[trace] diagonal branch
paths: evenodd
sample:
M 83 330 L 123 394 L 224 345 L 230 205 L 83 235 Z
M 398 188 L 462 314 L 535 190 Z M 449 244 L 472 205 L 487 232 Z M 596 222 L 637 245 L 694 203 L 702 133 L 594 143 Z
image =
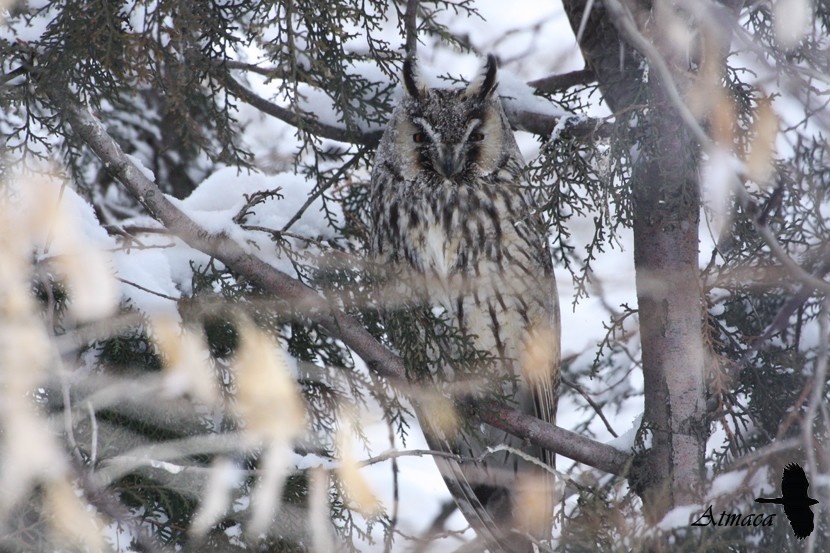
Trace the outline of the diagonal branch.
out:
M 587 392 L 585 392 L 577 383 L 563 377 L 561 379 L 564 384 L 573 389 L 582 396 L 585 401 L 593 408 L 595 412 L 600 418 L 609 432 L 615 438 L 619 437 L 617 433 L 603 413 L 601 406 L 594 401 Z
M 530 86 L 542 92 L 549 93 L 555 93 L 565 91 L 573 86 L 586 85 L 596 80 L 596 76 L 593 70 L 589 68 L 584 69 L 573 71 L 567 73 L 550 75 L 527 83 Z
M 136 167 L 106 130 L 103 124 L 77 102 L 66 88 L 52 89 L 47 86 L 45 91 L 74 132 L 89 146 L 111 172 L 151 215 L 190 246 L 215 258 L 276 296 L 290 302 L 293 307 L 301 309 L 333 337 L 342 341 L 364 360 L 370 370 L 389 381 L 398 391 L 409 397 L 414 397 L 413 388 L 407 383 L 404 366 L 400 358 L 381 344 L 354 318 L 332 307 L 315 291 L 246 251 L 224 234 L 212 235 L 171 203 L 165 194 Z M 624 475 L 630 456 L 609 445 L 597 442 L 493 402 L 469 399 L 465 404 L 482 421 L 527 439 L 532 443 L 610 473 Z
M 261 97 L 240 83 L 229 75 L 220 77 L 227 89 L 244 102 L 271 116 L 281 120 L 295 127 L 306 129 L 317 136 L 334 140 L 371 146 L 376 146 L 379 141 L 383 131 L 377 130 L 362 132 L 355 132 L 342 127 L 322 123 L 310 115 L 304 115 L 278 105 Z

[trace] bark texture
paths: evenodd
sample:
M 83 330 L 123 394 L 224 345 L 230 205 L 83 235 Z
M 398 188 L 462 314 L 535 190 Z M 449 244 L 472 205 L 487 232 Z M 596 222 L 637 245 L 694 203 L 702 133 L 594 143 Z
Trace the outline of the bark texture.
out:
M 652 446 L 646 458 L 652 480 L 643 482 L 646 513 L 652 520 L 659 520 L 671 507 L 694 502 L 703 477 L 703 462 L 708 431 L 706 416 L 703 343 L 703 320 L 698 263 L 699 192 L 697 174 L 697 148 L 681 118 L 671 106 L 660 83 L 655 78 L 648 86 L 650 105 L 655 107 L 646 123 L 649 127 L 639 162 L 635 166 L 633 175 L 635 260 L 645 391 L 645 424 L 652 437 Z
M 639 10 L 638 21 L 658 21 L 646 6 L 624 5 L 617 0 L 597 0 L 586 20 L 579 44 L 588 65 L 593 69 L 607 104 L 617 115 L 639 103 L 648 103 L 647 116 L 638 120 L 636 151 L 632 176 L 636 275 L 645 391 L 644 429 L 652 436 L 651 448 L 637 459 L 631 475 L 633 488 L 643 497 L 647 517 L 655 522 L 674 506 L 694 501 L 703 478 L 703 462 L 708 429 L 705 405 L 703 323 L 698 263 L 698 223 L 700 204 L 697 167 L 699 147 L 655 71 L 644 80 L 642 56 L 631 47 L 631 30 L 622 25 L 620 14 Z M 586 4 L 585 0 L 564 0 L 565 9 L 575 34 L 582 23 Z M 658 27 L 648 34 L 669 68 L 681 67 L 678 61 L 671 59 L 671 49 L 660 43 Z M 682 94 L 689 78 L 679 71 L 673 83 Z

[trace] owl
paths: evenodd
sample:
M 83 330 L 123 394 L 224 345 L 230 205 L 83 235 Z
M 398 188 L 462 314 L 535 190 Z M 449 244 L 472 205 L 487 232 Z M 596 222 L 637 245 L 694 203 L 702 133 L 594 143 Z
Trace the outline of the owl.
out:
M 412 379 L 433 382 L 446 398 L 466 394 L 495 396 L 524 412 L 555 423 L 559 377 L 559 309 L 552 262 L 541 217 L 522 178 L 524 162 L 497 93 L 497 64 L 490 55 L 480 76 L 464 88 L 429 88 L 420 80 L 414 62 L 405 61 L 402 78 L 404 94 L 392 115 L 376 152 L 371 181 L 371 254 L 387 271 L 386 313 L 425 310 L 427 317 L 407 317 L 414 327 L 406 340 L 400 330 L 392 338 Z M 463 420 L 454 425 L 443 424 L 430 405 L 435 405 L 426 397 L 414 399 L 416 413 L 430 448 L 463 457 L 463 461 L 435 456 L 439 469 L 461 512 L 492 551 L 532 552 L 532 541 L 549 538 L 553 517 L 553 487 L 550 473 L 524 458 L 529 456 L 553 467 L 554 455 L 492 426 Z M 480 353 L 467 371 L 447 360 L 462 357 L 466 348 Z M 433 338 L 431 345 L 412 347 L 412 335 Z M 492 448 L 503 445 L 525 453 L 524 457 L 504 448 L 492 454 Z

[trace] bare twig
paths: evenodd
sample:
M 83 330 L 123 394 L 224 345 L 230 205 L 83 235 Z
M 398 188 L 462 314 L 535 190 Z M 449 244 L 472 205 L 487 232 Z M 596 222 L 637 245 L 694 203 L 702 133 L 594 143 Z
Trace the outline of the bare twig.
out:
M 89 463 L 92 471 L 97 463 L 98 451 L 98 429 L 97 420 L 92 402 L 87 401 L 86 403 L 89 415 L 91 431 L 90 455 Z
M 819 279 L 810 274 L 794 261 L 784 249 L 770 228 L 766 225 L 756 223 L 755 227 L 757 231 L 767 244 L 771 252 L 794 277 L 806 285 L 826 293 L 830 293 L 830 284 L 826 281 Z
M 428 550 L 431 543 L 438 539 L 449 537 L 457 537 L 464 532 L 454 531 L 446 531 L 444 528 L 446 522 L 458 507 L 453 500 L 448 500 L 443 503 L 439 512 L 435 517 L 429 527 L 420 537 L 410 536 L 398 530 L 397 532 L 409 540 L 416 542 L 417 545 L 411 550 L 411 553 L 423 553 Z
M 796 280 L 813 289 L 819 290 L 826 294 L 830 293 L 830 283 L 814 276 L 803 269 L 784 249 L 768 225 L 761 222 L 760 217 L 761 212 L 754 199 L 750 196 L 737 173 L 733 173 L 736 182 L 733 188 L 742 206 L 753 214 L 751 218 L 755 229 L 764 240 L 773 255 Z
M 599 416 L 605 425 L 608 431 L 616 438 L 618 435 L 614 430 L 610 423 L 604 415 L 600 406 L 577 384 L 563 377 L 562 382 L 579 393 L 594 410 Z
M 576 41 L 579 45 L 582 43 L 583 35 L 594 4 L 594 0 L 587 0 L 585 6 L 579 26 L 576 33 Z
M 63 415 L 64 429 L 72 454 L 79 463 L 83 462 L 74 432 L 74 426 L 72 412 L 70 387 L 68 377 L 64 371 L 60 371 L 60 378 L 63 403 Z
M 615 18 L 621 31 L 628 41 L 648 59 L 650 66 L 654 68 L 659 75 L 661 84 L 673 105 L 686 125 L 701 145 L 710 145 L 712 141 L 705 132 L 682 98 L 672 73 L 662 54 L 657 49 L 639 30 L 634 17 L 626 6 L 618 0 L 604 0 L 604 4 L 611 16 Z
M 28 71 L 28 67 L 20 66 L 7 73 L 0 74 L 0 86 L 4 85 L 15 78 L 24 74 Z
M 399 466 L 396 458 L 392 458 L 390 463 L 391 467 L 393 486 L 393 504 L 390 517 L 389 529 L 386 533 L 384 548 L 384 553 L 391 553 L 393 545 L 394 535 L 397 528 L 398 522 L 400 503 Z M 388 437 L 391 449 L 395 447 L 395 430 L 391 421 L 387 421 Z
M 227 59 L 225 60 L 215 61 L 216 65 L 223 66 L 229 69 L 236 70 L 244 70 L 264 76 L 270 79 L 278 78 L 279 79 L 291 78 L 285 71 L 280 68 L 275 66 L 269 67 L 265 67 L 236 60 Z
M 152 290 L 133 282 L 123 278 L 117 276 L 117 280 L 123 283 L 138 289 L 156 296 L 176 302 L 182 298 L 177 298 L 163 293 Z
M 305 202 L 301 207 L 282 228 L 280 232 L 286 232 L 295 223 L 301 218 L 304 213 L 311 205 L 315 201 L 327 190 L 333 185 L 338 182 L 345 173 L 362 158 L 366 150 L 362 148 L 343 165 L 324 183 L 317 186 L 313 193 L 309 195 Z

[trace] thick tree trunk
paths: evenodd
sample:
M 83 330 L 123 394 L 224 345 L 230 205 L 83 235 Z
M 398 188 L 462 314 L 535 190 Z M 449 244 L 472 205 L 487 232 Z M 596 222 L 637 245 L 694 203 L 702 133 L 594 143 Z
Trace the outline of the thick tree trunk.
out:
M 651 437 L 651 448 L 637 460 L 630 476 L 633 489 L 643 497 L 648 520 L 657 521 L 673 506 L 693 502 L 703 478 L 703 462 L 708 429 L 705 404 L 702 304 L 698 264 L 698 224 L 700 204 L 697 172 L 698 148 L 655 72 L 644 82 L 640 56 L 622 37 L 601 0 L 596 0 L 583 32 L 580 45 L 587 64 L 594 70 L 607 103 L 617 114 L 637 103 L 649 103 L 648 115 L 640 120 L 634 134 L 639 136 L 632 177 L 634 218 L 635 262 L 645 390 L 645 412 L 643 426 Z M 565 9 L 575 33 L 579 29 L 586 4 L 585 0 L 564 0 Z
M 673 506 L 694 502 L 703 477 L 703 461 L 708 433 L 705 402 L 702 305 L 698 263 L 698 222 L 700 209 L 697 166 L 697 147 L 684 123 L 666 97 L 663 87 L 654 77 L 648 85 L 650 112 L 639 157 L 633 172 L 635 262 L 645 390 L 644 425 L 652 437 L 652 446 L 646 457 L 650 479 L 640 483 L 647 515 L 651 520 L 658 520 Z

